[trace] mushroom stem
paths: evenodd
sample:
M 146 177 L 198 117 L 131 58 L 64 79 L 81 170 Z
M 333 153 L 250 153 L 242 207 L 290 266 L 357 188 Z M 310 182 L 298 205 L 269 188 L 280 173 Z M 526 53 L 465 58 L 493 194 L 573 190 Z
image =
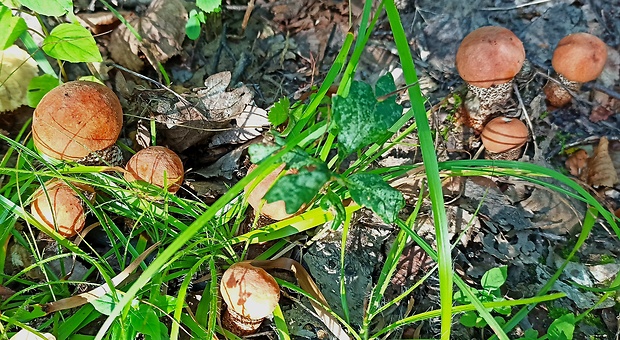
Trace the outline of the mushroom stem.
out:
M 481 131 L 488 119 L 495 113 L 500 112 L 502 107 L 506 104 L 511 97 L 512 93 L 512 88 L 513 80 L 506 83 L 494 85 L 488 88 L 479 87 L 469 84 L 468 85 L 468 91 L 464 103 L 465 108 L 469 115 L 469 125 L 477 132 Z
M 222 317 L 222 326 L 233 333 L 238 336 L 244 336 L 248 335 L 253 334 L 257 331 L 261 324 L 264 318 L 254 319 L 249 318 L 242 315 L 227 307 L 224 310 Z
M 572 96 L 569 90 L 574 91 L 578 91 L 581 87 L 582 83 L 571 81 L 567 79 L 562 75 L 558 75 L 559 83 L 551 80 L 543 87 L 543 91 L 550 105 L 557 108 L 565 106 L 569 104 L 572 100 Z

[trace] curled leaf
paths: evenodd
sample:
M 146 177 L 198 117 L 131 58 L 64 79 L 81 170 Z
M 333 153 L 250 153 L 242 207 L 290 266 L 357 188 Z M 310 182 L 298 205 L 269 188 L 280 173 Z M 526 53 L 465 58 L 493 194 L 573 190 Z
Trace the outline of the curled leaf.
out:
M 611 187 L 618 183 L 618 177 L 609 153 L 609 143 L 607 137 L 602 137 L 597 148 L 595 149 L 594 154 L 588 161 L 587 183 L 593 186 L 598 186 Z

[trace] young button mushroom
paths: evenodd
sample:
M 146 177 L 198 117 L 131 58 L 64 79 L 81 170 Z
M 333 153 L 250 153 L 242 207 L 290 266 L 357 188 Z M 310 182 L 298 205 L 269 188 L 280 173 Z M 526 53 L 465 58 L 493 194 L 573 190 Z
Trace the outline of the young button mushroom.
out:
M 273 220 L 280 221 L 295 215 L 298 212 L 287 214 L 285 203 L 284 201 L 278 201 L 269 203 L 265 202 L 263 203 L 263 199 L 266 194 L 273 185 L 280 173 L 284 170 L 285 164 L 283 164 L 267 175 L 252 191 L 251 189 L 254 185 L 254 181 L 247 185 L 244 190 L 248 193 L 247 200 L 250 206 L 256 211 L 260 211 L 260 214 Z M 248 174 L 252 172 L 258 165 L 252 164 L 248 170 Z M 292 169 L 286 173 L 295 173 Z
M 122 155 L 119 148 L 114 145 L 121 131 L 123 122 L 123 113 L 119 99 L 110 88 L 98 83 L 87 81 L 73 81 L 58 86 L 46 94 L 37 106 L 33 114 L 32 129 L 34 144 L 40 152 L 52 158 L 62 160 L 72 160 L 87 164 L 99 163 L 117 165 L 122 162 Z
M 171 193 L 175 193 L 179 190 L 184 178 L 184 169 L 183 164 L 179 156 L 174 152 L 167 148 L 160 146 L 152 146 L 141 150 L 131 157 L 126 166 L 127 171 L 124 176 L 127 181 L 131 181 L 142 180 L 159 187 L 164 188 L 167 184 L 167 190 Z
M 220 285 L 220 292 L 224 301 L 227 306 L 224 311 L 222 317 L 222 324 L 224 328 L 239 336 L 243 336 L 255 333 L 265 317 L 273 313 L 279 301 L 280 289 L 275 279 L 262 268 L 255 267 L 245 261 L 231 265 L 223 274 Z
M 595 80 L 602 72 L 606 63 L 607 57 L 607 47 L 605 43 L 597 37 L 587 33 L 575 33 L 567 36 L 560 40 L 554 52 L 552 59 L 552 65 L 558 76 L 562 85 L 552 81 L 548 82 L 543 89 L 544 92 L 550 105 L 558 108 L 565 106 L 571 102 L 572 96 L 564 87 L 577 92 L 583 83 Z
M 83 202 L 79 195 L 72 188 L 62 181 L 56 180 L 52 180 L 45 183 L 45 190 L 39 189 L 34 195 L 35 198 L 31 205 L 31 213 L 37 221 L 51 229 L 56 231 L 67 239 L 77 235 L 83 228 L 85 224 L 85 212 L 83 206 Z M 88 192 L 94 191 L 91 187 L 85 186 L 81 188 Z
M 486 124 L 481 134 L 482 142 L 486 150 L 485 158 L 499 160 L 516 160 L 520 155 L 522 147 L 527 141 L 528 137 L 528 130 L 524 123 L 518 119 L 505 117 L 497 117 Z
M 512 80 L 522 67 L 525 59 L 525 51 L 522 43 L 516 35 L 506 28 L 494 26 L 486 26 L 475 30 L 467 35 L 462 41 L 457 51 L 456 58 L 456 67 L 461 77 L 468 85 L 468 93 L 464 104 L 470 117 L 470 124 L 476 131 L 480 131 L 488 117 L 509 100 L 512 93 Z

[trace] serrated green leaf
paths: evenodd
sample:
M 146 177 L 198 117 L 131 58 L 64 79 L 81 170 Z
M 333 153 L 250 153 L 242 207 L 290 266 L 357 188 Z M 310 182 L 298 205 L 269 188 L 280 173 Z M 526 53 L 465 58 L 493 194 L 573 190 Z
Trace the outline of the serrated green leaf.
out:
M 99 62 L 103 60 L 95 41 L 90 32 L 85 28 L 77 24 L 71 24 L 65 23 L 57 26 L 51 31 L 49 36 L 44 39 L 42 47 L 43 51 L 51 57 L 72 62 Z
M 27 93 L 28 106 L 35 108 L 43 97 L 48 92 L 59 85 L 60 85 L 60 81 L 57 77 L 47 74 L 35 77 L 30 82 L 28 86 Z
M 481 280 L 481 284 L 484 289 L 488 290 L 492 290 L 499 289 L 506 282 L 507 276 L 507 266 L 502 266 L 500 267 L 492 268 L 486 272 L 483 276 Z
M 287 120 L 289 116 L 290 106 L 290 102 L 287 97 L 283 97 L 270 108 L 268 115 L 268 119 L 271 124 L 276 127 L 282 124 Z
M 200 20 L 195 10 L 194 10 L 192 11 L 194 15 L 193 16 L 191 12 L 186 24 L 185 29 L 186 34 L 188 38 L 192 40 L 196 40 L 199 36 L 201 31 L 201 25 Z
M 206 13 L 216 13 L 220 12 L 221 0 L 197 0 L 196 2 L 196 6 Z
M 24 19 L 19 17 L 15 17 L 10 9 L 4 5 L 0 5 L 0 27 L 3 27 L 0 31 L 0 50 L 4 50 L 13 45 L 20 35 L 27 30 L 27 25 Z
M 253 144 L 249 146 L 248 151 L 249 156 L 252 163 L 256 164 L 260 162 L 269 156 L 273 153 L 280 149 L 278 146 L 274 146 L 262 144 Z
M 72 0 L 20 0 L 21 4 L 26 7 L 33 11 L 43 15 L 50 16 L 61 16 L 69 12 L 73 12 L 73 5 Z
M 285 175 L 275 182 L 275 183 L 265 196 L 266 201 L 270 203 L 282 200 L 285 202 L 286 210 L 286 214 L 292 214 L 298 211 L 303 205 L 308 203 L 316 196 L 319 191 L 331 177 L 331 173 L 325 164 L 317 161 L 315 165 L 311 167 L 304 167 L 300 169 L 298 173 Z
M 564 315 L 553 321 L 549 328 L 547 332 L 548 339 L 553 340 L 572 340 L 575 328 L 575 322 L 576 324 L 575 316 L 571 313 Z
M 402 115 L 402 107 L 395 102 L 395 95 L 379 102 L 376 98 L 389 93 L 395 89 L 393 78 L 389 74 L 379 79 L 376 97 L 369 85 L 363 82 L 353 81 L 347 97 L 335 96 L 333 100 L 333 113 L 334 121 L 331 127 L 331 132 L 337 135 L 341 150 L 345 154 L 349 154 L 380 139 L 388 133 L 387 131 Z
M 378 174 L 359 173 L 353 175 L 348 178 L 347 185 L 354 201 L 361 205 L 369 208 L 383 219 L 387 223 L 392 223 L 397 218 L 400 211 L 404 206 L 405 202 L 401 192 L 393 188 L 384 181 Z

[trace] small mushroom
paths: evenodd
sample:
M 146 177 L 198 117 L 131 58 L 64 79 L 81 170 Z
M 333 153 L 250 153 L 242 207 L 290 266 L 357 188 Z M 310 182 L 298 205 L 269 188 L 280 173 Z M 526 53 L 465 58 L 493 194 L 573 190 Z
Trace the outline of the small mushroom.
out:
M 565 88 L 575 91 L 579 90 L 582 83 L 592 81 L 599 77 L 603 70 L 607 59 L 607 47 L 605 43 L 597 37 L 587 33 L 575 33 L 567 36 L 560 40 L 554 52 L 552 59 L 552 65 L 557 74 L 562 85 L 552 81 L 548 82 L 543 89 L 544 92 L 550 105 L 558 108 L 565 106 L 571 102 L 572 96 Z
M 167 184 L 167 190 L 171 193 L 175 193 L 179 190 L 184 178 L 184 169 L 183 164 L 180 158 L 176 153 L 169 149 L 161 146 L 152 146 L 141 150 L 131 157 L 126 166 L 127 171 L 124 176 L 127 181 L 142 180 L 159 187 L 164 188 Z
M 87 81 L 72 81 L 59 86 L 47 93 L 38 104 L 33 114 L 32 129 L 34 144 L 40 152 L 52 158 L 62 160 L 72 160 L 89 164 L 98 163 L 118 165 L 123 158 L 119 148 L 115 148 L 115 143 L 121 131 L 123 122 L 123 113 L 119 99 L 110 88 L 98 83 Z M 109 159 L 102 159 L 105 154 Z
M 279 301 L 280 289 L 274 278 L 262 268 L 256 267 L 247 262 L 241 262 L 232 265 L 223 274 L 220 285 L 220 292 L 227 307 L 224 311 L 222 317 L 222 324 L 224 328 L 239 336 L 243 336 L 255 333 L 264 319 L 264 318 L 273 313 Z
M 285 164 L 283 164 L 266 176 L 255 188 L 251 190 L 254 184 L 254 181 L 249 184 L 245 187 L 245 192 L 248 193 L 247 200 L 250 205 L 256 211 L 260 211 L 260 214 L 273 220 L 280 221 L 295 215 L 297 212 L 289 214 L 286 210 L 285 202 L 281 200 L 279 201 L 269 203 L 265 202 L 263 204 L 263 198 L 272 186 L 282 171 L 284 170 Z M 252 164 L 247 173 L 251 173 L 258 165 Z M 295 170 L 287 170 L 289 174 L 295 173 Z
M 512 93 L 512 80 L 522 67 L 525 59 L 525 52 L 522 42 L 514 33 L 504 27 L 492 26 L 486 26 L 477 29 L 468 34 L 461 42 L 456 55 L 456 67 L 461 77 L 468 85 L 468 94 L 465 101 L 465 106 L 471 119 L 469 123 L 476 131 L 480 131 L 488 117 L 509 100 Z
M 481 139 L 486 151 L 485 158 L 499 160 L 514 160 L 518 159 L 521 153 L 523 145 L 527 142 L 528 136 L 528 130 L 525 124 L 518 119 L 505 117 L 497 117 L 487 123 L 484 128 L 481 134 Z
M 70 238 L 76 236 L 83 228 L 85 224 L 85 213 L 82 200 L 75 190 L 65 183 L 59 180 L 52 180 L 45 183 L 45 189 L 39 189 L 34 195 L 35 198 L 31 205 L 31 213 L 35 219 L 45 226 L 57 232 L 66 238 Z M 91 193 L 94 191 L 91 187 L 85 186 L 79 188 Z

